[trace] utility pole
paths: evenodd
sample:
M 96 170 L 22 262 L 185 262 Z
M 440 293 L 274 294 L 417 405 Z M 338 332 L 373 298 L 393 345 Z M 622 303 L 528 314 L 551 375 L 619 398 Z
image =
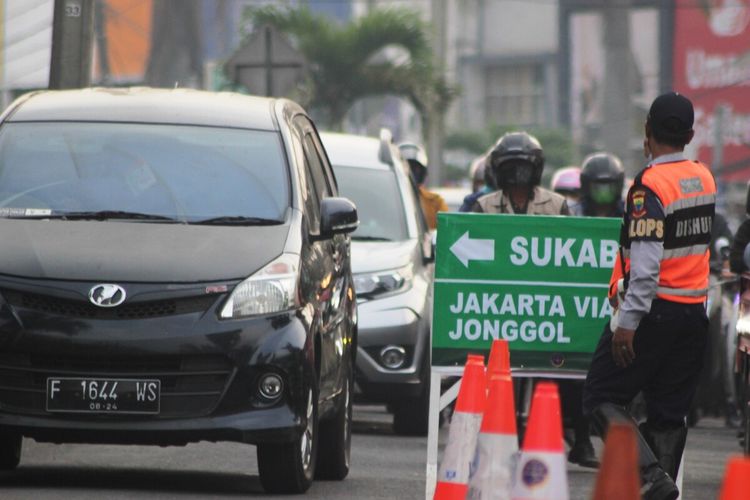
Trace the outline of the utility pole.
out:
M 632 170 L 631 157 L 631 75 L 630 32 L 629 21 L 631 0 L 610 0 L 603 3 L 605 62 L 602 137 L 605 149 L 621 158 L 627 170 Z
M 95 0 L 94 27 L 97 44 L 97 58 L 100 76 L 100 81 L 99 83 L 106 86 L 110 81 L 110 72 L 108 46 L 108 42 L 106 34 L 106 11 L 105 0 Z
M 711 168 L 714 173 L 717 185 L 717 195 L 716 199 L 717 211 L 724 212 L 726 201 L 725 203 L 726 186 L 722 179 L 723 169 L 724 130 L 728 112 L 726 105 L 718 104 L 714 111 L 713 137 L 712 160 Z
M 54 11 L 49 89 L 62 89 L 87 87 L 90 83 L 92 43 L 93 33 L 94 0 L 55 0 Z
M 429 179 L 431 185 L 440 185 L 442 181 L 443 160 L 442 162 L 444 131 L 444 110 L 437 108 L 436 103 L 432 102 L 428 111 L 429 121 L 426 132 L 427 146 L 429 161 Z M 446 22 L 446 5 L 449 0 L 431 0 L 431 15 L 434 37 L 434 58 L 436 69 L 439 73 L 444 71 L 446 66 L 446 33 L 447 29 Z

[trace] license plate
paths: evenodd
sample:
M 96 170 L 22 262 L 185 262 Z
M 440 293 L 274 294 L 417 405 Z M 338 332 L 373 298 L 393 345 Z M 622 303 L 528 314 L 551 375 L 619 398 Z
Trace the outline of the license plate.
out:
M 144 414 L 158 414 L 160 409 L 160 379 L 116 379 L 57 377 L 47 379 L 47 401 L 46 408 L 48 412 L 87 413 Z

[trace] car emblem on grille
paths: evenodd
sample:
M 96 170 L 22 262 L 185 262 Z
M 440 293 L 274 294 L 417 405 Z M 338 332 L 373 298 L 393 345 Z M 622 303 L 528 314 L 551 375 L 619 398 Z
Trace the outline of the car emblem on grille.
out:
M 92 287 L 89 293 L 89 300 L 95 305 L 101 307 L 115 307 L 123 303 L 126 297 L 126 292 L 122 287 L 112 284 L 101 284 Z

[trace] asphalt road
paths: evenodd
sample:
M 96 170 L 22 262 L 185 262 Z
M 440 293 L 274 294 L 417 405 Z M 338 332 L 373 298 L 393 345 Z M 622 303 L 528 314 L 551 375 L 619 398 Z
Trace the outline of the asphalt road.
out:
M 262 496 L 263 492 L 258 478 L 254 447 L 235 444 L 196 444 L 181 448 L 59 445 L 41 444 L 26 440 L 21 466 L 15 472 L 0 474 L 0 499 L 130 499 L 134 498 L 187 499 L 232 498 Z M 389 416 L 381 406 L 356 406 L 351 471 L 344 482 L 315 482 L 306 498 L 323 499 L 424 499 L 424 483 L 426 439 L 396 437 L 391 433 Z M 704 419 L 689 433 L 684 500 L 704 500 L 716 498 L 727 456 L 739 451 L 733 430 L 725 429 L 718 420 Z M 590 499 L 596 472 L 571 465 L 568 472 L 572 499 Z

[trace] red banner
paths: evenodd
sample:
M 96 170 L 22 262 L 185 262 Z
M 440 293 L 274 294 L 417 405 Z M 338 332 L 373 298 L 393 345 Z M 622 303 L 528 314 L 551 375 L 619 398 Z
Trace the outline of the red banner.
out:
M 698 158 L 709 165 L 712 161 L 718 117 L 723 115 L 721 126 L 724 147 L 723 152 L 722 171 L 726 180 L 750 180 L 750 0 L 676 0 L 674 35 L 673 69 L 674 89 L 690 98 L 695 106 L 695 137 L 692 146 L 696 148 Z M 725 112 L 718 112 L 722 106 Z

